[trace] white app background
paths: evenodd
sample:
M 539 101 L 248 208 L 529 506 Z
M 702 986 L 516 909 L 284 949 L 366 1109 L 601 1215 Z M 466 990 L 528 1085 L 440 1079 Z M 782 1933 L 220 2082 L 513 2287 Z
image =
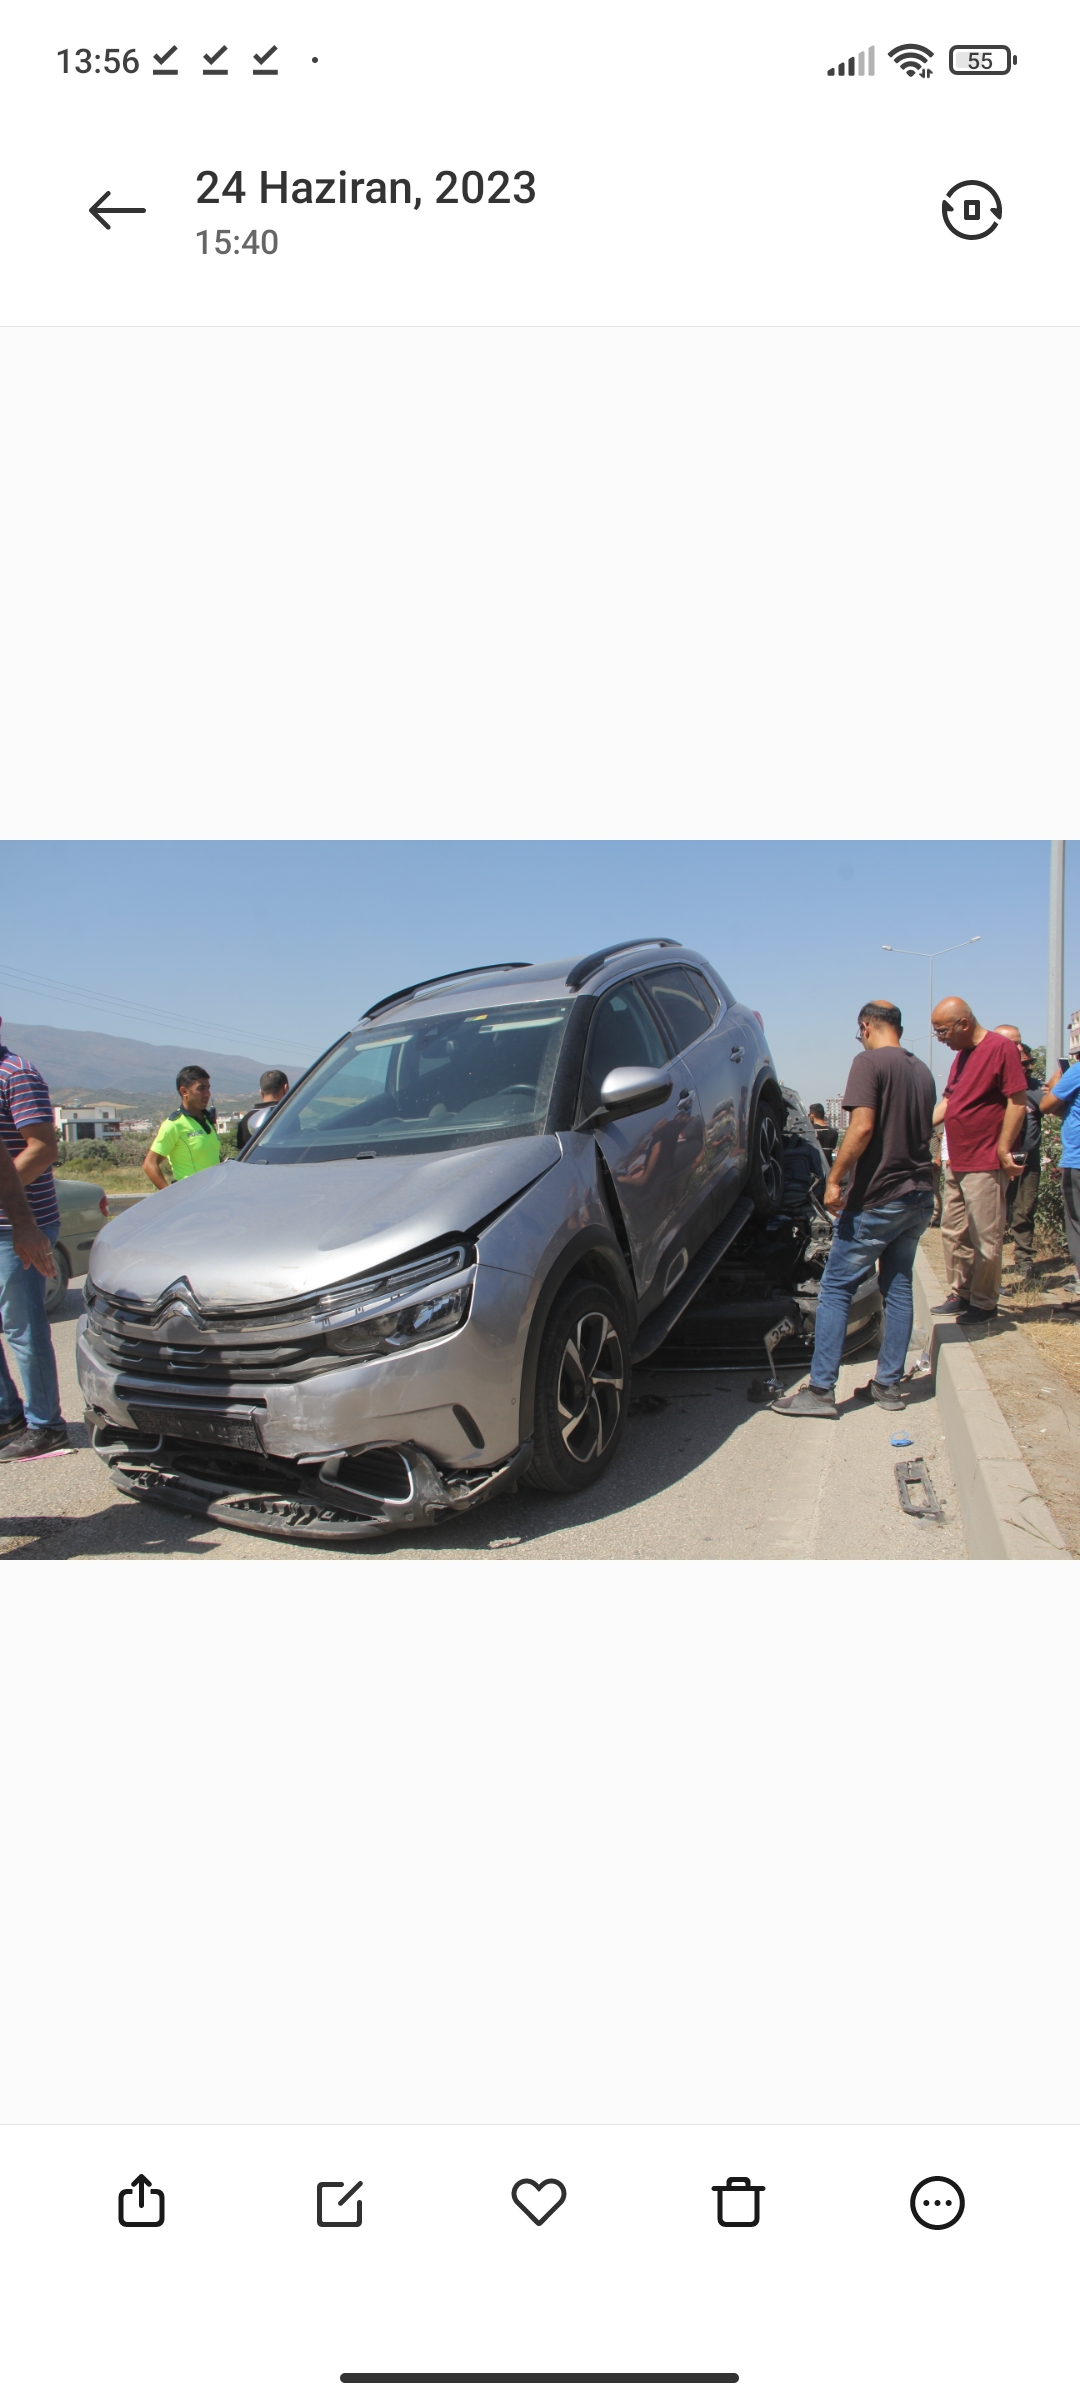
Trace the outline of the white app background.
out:
M 220 0 L 141 10 L 123 26 L 98 0 L 86 0 L 77 22 L 50 0 L 17 27 L 6 58 L 5 153 L 21 201 L 4 280 L 3 316 L 21 323 L 554 324 L 1062 323 L 1074 318 L 1074 101 L 1080 54 L 1075 14 L 1057 0 L 1029 0 L 1020 23 L 992 23 L 995 42 L 1017 61 L 1007 75 L 955 75 L 948 61 L 966 26 L 950 0 L 928 0 L 917 25 L 930 73 L 911 77 L 889 54 L 912 33 L 911 17 L 872 5 L 812 11 L 783 0 L 764 14 L 727 0 L 670 0 L 661 17 L 641 0 L 550 0 L 542 10 L 509 9 L 498 0 L 416 0 L 407 10 Z M 991 185 L 1003 205 L 997 231 L 980 243 L 949 236 L 941 202 L 960 180 Z M 828 68 L 872 45 L 875 75 L 842 81 Z M 145 207 L 146 217 L 114 217 L 108 232 L 88 212 L 106 194 L 106 208 Z M 397 201 L 367 195 L 397 179 Z M 254 71 L 273 45 L 276 74 Z M 242 240 L 218 251 L 217 233 Z
M 1078 2230 L 1075 2138 L 1046 2130 L 881 2129 L 873 2137 L 818 2127 L 794 2135 L 753 2126 L 597 2131 L 552 2126 L 440 2131 L 350 2127 L 187 2134 L 168 2127 L 16 2136 L 8 2151 L 13 2175 L 0 2212 L 12 2291 L 4 2315 L 31 2367 L 30 2389 L 53 2400 L 76 2384 L 132 2400 L 265 2392 L 274 2400 L 360 2389 L 437 2396 L 438 2383 L 394 2385 L 393 2376 L 449 2376 L 512 2400 L 510 2376 L 588 2378 L 653 2377 L 672 2400 L 685 2388 L 665 2377 L 734 2379 L 689 2386 L 690 2395 L 735 2389 L 742 2400 L 786 2400 L 793 2389 L 851 2400 L 870 2390 L 882 2400 L 945 2400 L 970 2391 L 1001 2400 L 1020 2388 L 1061 2400 L 1071 2391 L 1068 2293 Z M 938 2170 L 964 2193 L 964 2214 L 946 2234 L 928 2233 L 911 2215 L 910 2193 Z M 362 2222 L 330 2229 L 317 2223 L 317 2186 L 327 2177 L 362 2181 Z M 117 2195 L 145 2167 L 165 2202 L 161 2228 L 121 2227 Z M 758 2186 L 758 2225 L 720 2225 L 714 2188 L 736 2174 Z M 564 2185 L 566 2200 L 538 2226 L 510 2198 L 521 2178 Z
M 950 77 L 949 44 L 980 29 L 933 0 L 918 22 L 724 7 L 374 10 L 159 9 L 123 25 L 92 1 L 76 21 L 48 1 L 9 36 L 3 106 L 11 208 L 0 339 L 9 466 L 3 606 L 5 833 L 187 835 L 211 856 L 214 835 L 745 835 L 1061 834 L 1075 791 L 1076 326 L 1072 180 L 1077 28 L 1061 7 L 981 26 L 1018 56 L 1000 82 Z M 527 1572 L 274 1557 L 193 1586 L 170 1562 L 89 1562 L 4 1579 L 3 1753 L 5 2381 L 34 2400 L 79 2386 L 115 2400 L 334 2390 L 345 2369 L 735 2369 L 747 2394 L 938 2399 L 1072 2388 L 1064 2303 L 1075 2236 L 1075 1960 L 1075 1569 L 759 1569 L 618 1562 Z M 424 195 L 418 212 L 253 203 L 261 173 L 374 175 L 383 163 Z M 438 170 L 536 172 L 535 203 L 436 205 Z M 985 243 L 951 238 L 940 203 L 963 176 L 992 183 L 1004 214 Z M 847 929 L 812 890 L 800 923 L 776 923 L 763 891 L 760 939 L 815 954 Z M 910 2190 L 939 2173 L 964 2187 L 964 2219 L 939 2238 L 911 2218 Z M 759 2227 L 720 2229 L 711 2186 L 735 2174 L 764 2185 Z M 538 2228 L 508 2198 L 518 2176 L 563 2177 L 568 2201 Z M 362 2225 L 318 2227 L 316 2184 L 363 2180 Z M 117 2194 L 145 2174 L 166 2195 L 163 2225 L 120 2226 Z M 96 895 L 77 937 L 94 963 L 126 940 Z M 887 51 L 913 33 L 935 52 L 930 81 L 904 78 Z M 198 204 L 198 173 L 240 169 L 245 201 Z M 848 86 L 826 68 L 874 41 L 877 72 Z M 200 244 L 216 230 L 279 234 L 277 251 Z M 303 940 L 325 938 L 311 894 L 297 893 Z M 150 61 L 177 43 L 185 72 L 155 82 Z M 225 43 L 230 76 L 204 84 L 198 62 Z M 277 79 L 238 72 L 276 43 Z M 138 72 L 93 68 L 119 40 Z M 91 218 L 101 194 L 146 216 Z

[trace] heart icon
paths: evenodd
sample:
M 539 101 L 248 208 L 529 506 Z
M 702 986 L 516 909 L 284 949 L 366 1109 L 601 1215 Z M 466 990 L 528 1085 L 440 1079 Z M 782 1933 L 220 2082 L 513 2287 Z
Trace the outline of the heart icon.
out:
M 530 2178 L 521 2178 L 512 2188 L 511 2196 L 515 2204 L 537 2225 L 542 2225 L 566 2200 L 566 2187 L 559 2179 L 550 2178 L 540 2182 Z

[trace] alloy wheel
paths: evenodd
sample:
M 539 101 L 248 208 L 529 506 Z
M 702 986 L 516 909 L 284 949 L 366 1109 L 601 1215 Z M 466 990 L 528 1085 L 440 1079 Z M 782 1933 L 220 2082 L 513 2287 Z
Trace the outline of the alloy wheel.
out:
M 782 1196 L 784 1175 L 782 1139 L 775 1120 L 768 1111 L 763 1110 L 759 1118 L 757 1132 L 758 1170 L 762 1188 L 772 1206 L 778 1205 Z
M 617 1331 L 606 1314 L 596 1311 L 581 1316 L 566 1342 L 560 1365 L 557 1386 L 557 1408 L 563 1445 L 579 1465 L 603 1456 L 619 1425 L 624 1384 L 623 1350 Z

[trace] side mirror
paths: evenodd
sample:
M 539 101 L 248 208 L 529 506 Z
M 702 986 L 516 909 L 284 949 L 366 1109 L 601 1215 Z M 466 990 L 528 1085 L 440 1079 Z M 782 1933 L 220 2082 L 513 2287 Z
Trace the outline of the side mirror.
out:
M 673 1087 L 671 1073 L 666 1069 L 632 1066 L 614 1068 L 605 1077 L 600 1090 L 601 1107 L 597 1114 L 612 1118 L 630 1115 L 661 1104 L 670 1096 Z

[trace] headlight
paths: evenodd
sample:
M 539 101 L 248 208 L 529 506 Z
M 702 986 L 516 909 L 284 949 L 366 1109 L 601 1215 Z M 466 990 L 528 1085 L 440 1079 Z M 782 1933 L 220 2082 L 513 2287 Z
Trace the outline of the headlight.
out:
M 340 1354 L 351 1357 L 385 1355 L 435 1340 L 456 1330 L 467 1318 L 472 1285 L 471 1281 L 455 1288 L 377 1315 L 371 1315 L 354 1324 L 327 1329 L 328 1346 Z

